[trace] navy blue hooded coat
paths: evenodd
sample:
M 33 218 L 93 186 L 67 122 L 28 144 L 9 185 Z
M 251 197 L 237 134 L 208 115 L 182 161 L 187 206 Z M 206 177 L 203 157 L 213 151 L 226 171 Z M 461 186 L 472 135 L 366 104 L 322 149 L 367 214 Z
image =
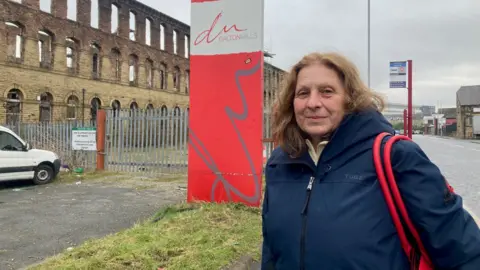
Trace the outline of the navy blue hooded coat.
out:
M 266 165 L 266 187 L 263 208 L 263 235 L 262 270 L 323 270 L 410 270 L 408 260 L 403 250 L 378 182 L 373 162 L 372 148 L 375 137 L 382 132 L 394 133 L 392 127 L 381 114 L 373 110 L 346 116 L 325 147 L 316 166 L 307 152 L 298 158 L 292 158 L 279 148 L 274 150 Z M 480 270 L 480 230 L 471 216 L 463 210 L 461 197 L 449 192 L 440 171 L 414 142 L 400 141 L 395 144 L 392 151 L 392 164 L 398 185 L 407 209 L 434 264 L 439 269 Z M 312 189 L 306 192 L 310 181 Z

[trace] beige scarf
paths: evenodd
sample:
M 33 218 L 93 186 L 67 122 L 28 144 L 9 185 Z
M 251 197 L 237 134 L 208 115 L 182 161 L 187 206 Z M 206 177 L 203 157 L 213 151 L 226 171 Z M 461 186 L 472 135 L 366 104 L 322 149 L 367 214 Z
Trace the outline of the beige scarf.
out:
M 313 145 L 310 140 L 307 139 L 306 142 L 308 149 L 309 154 L 316 166 L 318 162 L 322 152 L 327 144 L 329 142 L 327 141 L 322 141 L 318 144 L 316 148 Z

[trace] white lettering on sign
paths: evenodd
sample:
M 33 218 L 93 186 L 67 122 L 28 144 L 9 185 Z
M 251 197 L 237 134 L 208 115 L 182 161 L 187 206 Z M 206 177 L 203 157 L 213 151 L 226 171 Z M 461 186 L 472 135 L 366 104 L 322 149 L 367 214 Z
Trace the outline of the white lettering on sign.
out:
M 264 4 L 264 0 L 221 0 L 210 2 L 192 3 L 191 18 L 191 55 L 206 55 L 227 54 L 263 51 Z

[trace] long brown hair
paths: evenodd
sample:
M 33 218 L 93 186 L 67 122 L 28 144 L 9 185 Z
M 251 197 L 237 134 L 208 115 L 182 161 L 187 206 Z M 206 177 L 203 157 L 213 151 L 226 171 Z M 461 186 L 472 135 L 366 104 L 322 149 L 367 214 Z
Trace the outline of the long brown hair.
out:
M 272 109 L 272 127 L 273 139 L 281 146 L 283 150 L 293 157 L 297 157 L 303 153 L 306 149 L 306 135 L 299 127 L 295 119 L 293 104 L 298 74 L 302 68 L 315 64 L 321 64 L 335 71 L 339 77 L 346 91 L 346 102 L 345 107 L 346 113 L 357 112 L 363 111 L 367 109 L 375 109 L 382 112 L 384 105 L 384 100 L 380 95 L 370 90 L 361 79 L 358 70 L 354 64 L 345 57 L 336 53 L 312 53 L 305 56 L 297 63 L 292 68 L 287 77 L 285 86 L 280 92 Z

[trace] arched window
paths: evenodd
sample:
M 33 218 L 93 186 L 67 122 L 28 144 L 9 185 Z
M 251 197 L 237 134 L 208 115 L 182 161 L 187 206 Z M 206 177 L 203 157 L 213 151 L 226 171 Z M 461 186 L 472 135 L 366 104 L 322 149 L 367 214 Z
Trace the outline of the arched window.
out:
M 8 125 L 18 125 L 21 119 L 22 107 L 23 102 L 24 98 L 23 93 L 18 89 L 12 89 L 7 93 L 7 98 L 5 103 L 6 123 Z
M 119 81 L 121 77 L 121 54 L 119 49 L 117 48 L 115 48 L 111 50 L 110 63 L 111 61 L 112 72 L 113 78 L 117 81 Z
M 6 26 L 7 42 L 7 52 L 9 60 L 19 63 L 23 61 L 24 38 L 24 27 L 20 23 L 14 22 L 5 22 Z
M 145 69 L 147 86 L 149 88 L 153 88 L 154 84 L 154 65 L 152 60 L 150 59 L 146 59 Z
M 113 116 L 116 117 L 118 117 L 120 115 L 121 105 L 119 101 L 118 100 L 114 100 L 112 103 Z
M 40 67 L 49 69 L 53 67 L 53 48 L 54 36 L 50 31 L 46 30 L 42 30 L 38 32 L 38 41 L 39 59 Z
M 68 37 L 67 37 L 65 41 L 66 51 L 66 63 L 68 71 L 72 74 L 76 74 L 78 70 L 79 50 L 79 43 L 76 39 Z
M 77 114 L 79 102 L 79 98 L 74 95 L 72 95 L 68 97 L 67 102 L 67 119 L 77 119 Z
M 98 111 L 101 107 L 101 102 L 99 98 L 93 98 L 91 101 L 91 106 L 90 110 L 91 120 L 92 125 L 95 125 L 96 123 L 97 113 Z
M 99 79 L 100 77 L 101 64 L 100 51 L 101 50 L 100 46 L 96 43 L 92 43 L 91 46 L 91 55 L 92 59 L 91 63 L 92 67 L 92 78 L 95 79 Z
M 174 68 L 173 79 L 173 86 L 175 90 L 176 88 L 177 92 L 180 88 L 180 69 L 177 67 Z
M 160 72 L 159 76 L 160 80 L 160 89 L 167 89 L 167 77 L 168 79 L 167 72 L 167 65 L 165 63 L 161 63 L 160 66 Z
M 131 54 L 129 58 L 129 81 L 131 86 L 137 86 L 138 84 L 138 58 L 135 54 Z
M 53 97 L 49 92 L 45 92 L 40 95 L 39 116 L 39 121 L 42 122 L 48 122 L 52 120 Z

